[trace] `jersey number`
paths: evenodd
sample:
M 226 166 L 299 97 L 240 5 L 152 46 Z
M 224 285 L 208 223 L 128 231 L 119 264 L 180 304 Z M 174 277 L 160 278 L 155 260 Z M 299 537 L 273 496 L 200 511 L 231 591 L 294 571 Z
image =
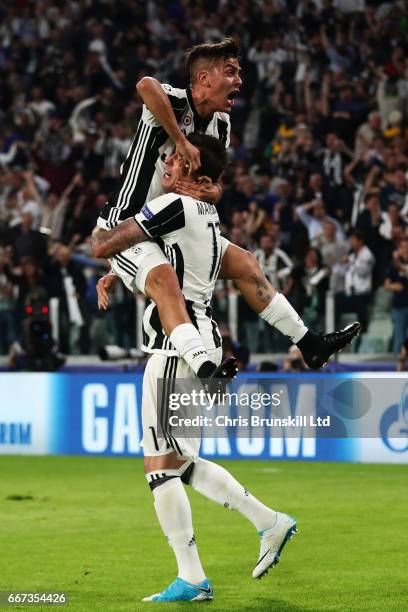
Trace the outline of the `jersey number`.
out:
M 219 253 L 218 251 L 217 236 L 216 228 L 219 228 L 220 224 L 219 222 L 208 222 L 207 226 L 212 232 L 213 257 L 211 270 L 210 272 L 209 281 L 213 281 L 221 256 L 221 248 Z

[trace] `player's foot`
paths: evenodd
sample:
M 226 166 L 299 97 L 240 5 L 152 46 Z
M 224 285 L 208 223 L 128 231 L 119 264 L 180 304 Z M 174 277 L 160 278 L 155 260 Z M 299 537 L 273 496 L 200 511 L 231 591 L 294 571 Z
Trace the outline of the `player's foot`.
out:
M 286 544 L 297 532 L 296 522 L 294 518 L 284 513 L 277 512 L 277 517 L 275 525 L 268 529 L 258 532 L 261 538 L 259 559 L 252 573 L 253 578 L 261 578 L 267 574 L 270 568 L 274 566 L 279 562 L 281 553 Z
M 197 374 L 203 385 L 207 393 L 225 393 L 228 383 L 236 376 L 238 371 L 237 362 L 235 357 L 231 357 L 222 361 L 220 365 L 218 366 L 210 362 L 203 364 Z
M 208 377 L 214 379 L 231 379 L 235 377 L 238 372 L 237 361 L 235 357 L 230 357 L 222 361 L 220 365 L 216 367 L 212 374 Z
M 142 600 L 144 602 L 152 601 L 163 602 L 186 601 L 199 601 L 212 600 L 214 593 L 211 584 L 207 578 L 197 585 L 191 584 L 182 579 L 177 577 L 175 581 L 168 586 L 163 592 L 147 597 Z
M 343 329 L 324 335 L 317 337 L 315 345 L 313 349 L 303 352 L 302 352 L 304 360 L 308 367 L 312 369 L 318 369 L 323 367 L 334 353 L 342 351 L 345 347 L 351 343 L 355 337 L 359 335 L 361 331 L 361 324 L 358 322 L 354 322 Z
M 204 362 L 200 368 L 197 373 L 198 378 L 202 380 L 205 379 L 231 379 L 235 377 L 238 371 L 237 362 L 235 357 L 231 357 L 222 361 L 220 365 L 216 366 L 213 362 L 209 361 Z

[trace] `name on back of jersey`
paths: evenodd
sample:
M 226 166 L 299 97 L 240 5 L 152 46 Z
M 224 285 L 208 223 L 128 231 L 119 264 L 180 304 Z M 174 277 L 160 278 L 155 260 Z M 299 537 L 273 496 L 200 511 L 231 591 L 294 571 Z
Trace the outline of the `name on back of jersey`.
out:
M 200 201 L 196 201 L 197 209 L 199 215 L 210 215 L 217 214 L 217 211 L 216 207 L 212 204 Z

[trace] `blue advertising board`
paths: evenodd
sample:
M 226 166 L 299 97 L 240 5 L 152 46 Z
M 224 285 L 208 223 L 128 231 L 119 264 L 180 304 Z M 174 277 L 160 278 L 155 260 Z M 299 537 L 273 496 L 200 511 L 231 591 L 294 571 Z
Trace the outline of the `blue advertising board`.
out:
M 140 443 L 142 435 L 141 411 L 142 389 L 142 373 L 104 373 L 74 373 L 0 373 L 0 454 L 54 454 L 75 455 L 142 456 Z M 360 407 L 362 418 L 352 423 L 354 434 L 348 438 L 301 435 L 292 438 L 282 435 L 270 436 L 266 427 L 264 435 L 255 437 L 230 435 L 227 431 L 224 437 L 202 438 L 201 455 L 212 458 L 329 461 L 408 463 L 408 377 L 404 374 L 385 373 L 369 374 L 338 375 L 279 375 L 279 386 L 287 397 L 286 408 L 288 414 L 295 416 L 307 397 L 315 415 L 319 414 L 322 398 L 330 396 L 337 412 L 352 420 L 352 415 L 347 413 L 351 400 Z M 236 384 L 249 385 L 252 377 L 259 381 L 260 375 L 238 376 Z M 365 416 L 364 404 L 366 395 L 366 388 L 370 396 L 370 417 Z M 369 438 L 363 424 L 365 418 L 370 418 L 371 433 Z M 263 377 L 273 385 L 275 380 L 269 375 Z

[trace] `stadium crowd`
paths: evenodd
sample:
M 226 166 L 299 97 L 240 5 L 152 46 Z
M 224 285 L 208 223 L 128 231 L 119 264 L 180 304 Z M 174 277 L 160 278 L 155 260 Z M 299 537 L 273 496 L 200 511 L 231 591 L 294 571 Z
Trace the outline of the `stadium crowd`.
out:
M 60 347 L 66 354 L 95 353 L 100 345 L 110 343 L 132 347 L 135 335 L 135 304 L 131 295 L 118 285 L 111 309 L 106 313 L 98 312 L 95 283 L 106 271 L 107 263 L 90 258 L 90 235 L 100 211 L 118 179 L 120 167 L 135 132 L 142 105 L 134 84 L 146 74 L 177 87 L 186 87 L 184 52 L 194 44 L 234 36 L 240 40 L 243 86 L 231 112 L 230 165 L 224 177 L 224 191 L 218 206 L 224 234 L 237 244 L 254 251 L 271 282 L 285 294 L 313 330 L 324 331 L 326 292 L 333 293 L 337 314 L 356 313 L 367 331 L 382 299 L 384 316 L 393 320 L 393 333 L 382 348 L 397 353 L 407 334 L 408 322 L 408 43 L 408 2 L 365 1 L 213 0 L 134 1 L 108 0 L 18 0 L 0 5 L 0 354 L 4 354 L 20 334 L 31 303 L 58 299 Z M 239 310 L 241 340 L 252 351 L 284 350 L 288 345 L 240 303 Z M 220 282 L 214 302 L 218 319 L 228 322 L 228 294 L 233 288 Z

